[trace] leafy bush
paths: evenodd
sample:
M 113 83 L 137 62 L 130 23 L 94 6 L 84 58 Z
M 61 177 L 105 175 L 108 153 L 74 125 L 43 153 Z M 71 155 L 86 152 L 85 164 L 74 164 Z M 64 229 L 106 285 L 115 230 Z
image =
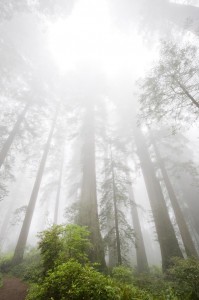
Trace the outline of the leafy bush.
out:
M 74 259 L 82 263 L 88 262 L 88 252 L 92 246 L 89 240 L 89 232 L 85 227 L 81 227 L 77 225 L 69 225 L 65 226 L 61 225 L 53 225 L 49 230 L 43 231 L 40 235 L 39 249 L 41 250 L 42 260 L 43 260 L 44 274 L 49 270 L 53 270 L 56 266 L 70 259 Z
M 2 255 L 0 258 L 0 272 L 5 273 L 9 272 L 12 266 L 12 258 L 13 254 L 9 253 L 5 255 Z
M 154 299 L 147 291 L 141 290 L 131 284 L 131 285 L 120 284 L 119 286 L 120 290 L 120 300 L 154 300 Z
M 179 299 L 186 300 L 186 299 L 191 300 L 198 300 L 199 298 L 199 260 L 198 260 L 194 258 L 183 259 L 177 258 L 173 258 L 172 263 L 173 261 L 173 265 L 168 271 L 168 279 L 170 280 L 171 284 L 175 290 L 177 295 L 178 295 Z
M 172 267 L 168 270 L 166 274 L 162 274 L 158 269 L 154 269 L 148 274 L 140 274 L 135 277 L 135 283 L 140 289 L 145 290 L 150 293 L 154 297 L 151 299 L 172 300 L 199 300 L 199 261 L 194 258 L 183 259 L 179 258 L 172 258 Z
M 75 225 L 62 226 L 54 226 L 48 230 L 44 231 L 40 235 L 41 240 L 39 244 L 44 270 L 42 281 L 32 286 L 27 297 L 28 300 L 42 300 L 46 299 L 61 300 L 69 299 L 80 300 L 84 299 L 109 300 L 119 300 L 144 299 L 148 300 L 150 299 L 146 292 L 142 292 L 137 288 L 127 284 L 128 283 L 132 282 L 132 272 L 130 269 L 123 266 L 118 267 L 113 270 L 113 278 L 103 275 L 94 269 L 94 263 L 92 266 L 88 264 L 88 253 L 92 246 L 89 240 L 89 233 L 86 228 Z
M 80 300 L 84 299 L 91 300 L 118 300 L 191 300 L 195 300 L 199 299 L 199 261 L 193 258 L 185 260 L 175 258 L 173 261 L 173 266 L 168 270 L 167 274 L 163 274 L 159 268 L 151 268 L 149 273 L 138 274 L 134 273 L 130 268 L 123 266 L 115 267 L 112 271 L 112 277 L 106 276 L 100 273 L 94 268 L 94 264 L 89 263 L 88 254 L 92 246 L 89 240 L 89 233 L 86 228 L 75 225 L 69 225 L 65 226 L 57 225 L 41 233 L 39 246 L 42 260 L 40 260 L 38 254 L 34 257 L 33 252 L 29 257 L 27 256 L 22 264 L 12 269 L 12 274 L 19 276 L 23 276 L 23 278 L 36 283 L 32 285 L 26 300 Z M 40 276 L 40 281 L 37 280 Z
M 55 268 L 54 271 L 49 271 L 47 275 L 44 279 L 43 283 L 32 286 L 26 300 L 44 300 L 48 299 L 59 300 L 80 300 L 85 299 L 89 300 L 93 299 L 98 300 L 135 300 L 133 299 L 142 300 L 151 300 L 152 298 L 145 292 L 140 291 L 139 289 L 131 285 L 119 284 L 117 283 L 109 277 L 103 275 L 97 271 L 92 267 L 88 265 L 82 266 L 78 261 L 71 260 L 66 263 L 60 265 Z
M 155 300 L 160 300 L 158 299 L 165 300 L 177 300 L 176 294 L 169 281 L 167 280 L 166 280 L 165 276 L 159 268 L 154 266 L 150 268 L 150 273 L 146 273 L 138 274 L 135 277 L 135 284 L 138 288 L 147 292 L 153 296 L 152 299 Z
M 136 279 L 136 285 L 143 289 L 146 289 L 150 291 L 157 291 L 158 294 L 159 292 L 159 290 L 163 290 L 165 286 L 165 281 L 163 275 L 158 275 L 158 276 L 151 273 L 145 274 L 147 273 L 140 273 L 142 274 L 137 274 Z
M 122 265 L 118 266 L 114 268 L 113 267 L 112 273 L 112 277 L 116 280 L 122 283 L 132 283 L 134 278 L 133 274 L 132 269 L 129 268 Z
M 66 300 L 76 299 L 74 300 L 90 299 L 103 300 L 120 299 L 118 295 L 120 290 L 112 283 L 111 279 L 107 278 L 95 270 L 93 267 L 87 266 L 82 267 L 81 263 L 74 261 L 69 261 L 56 267 L 53 271 L 49 271 L 42 284 L 34 286 L 31 290 L 27 298 L 29 300 L 44 300 L 48 299 L 59 300 Z

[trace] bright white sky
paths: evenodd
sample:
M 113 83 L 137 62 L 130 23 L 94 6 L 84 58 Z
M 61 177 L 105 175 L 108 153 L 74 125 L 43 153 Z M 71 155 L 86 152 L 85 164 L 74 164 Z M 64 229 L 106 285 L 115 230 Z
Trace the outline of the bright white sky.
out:
M 77 2 L 71 15 L 64 20 L 60 20 L 50 25 L 48 34 L 49 44 L 52 54 L 57 64 L 63 72 L 66 71 L 78 68 L 78 63 L 83 62 L 88 62 L 92 63 L 96 66 L 101 66 L 108 76 L 114 77 L 114 74 L 126 70 L 131 73 L 133 77 L 142 75 L 145 68 L 155 58 L 155 50 L 149 51 L 143 41 L 141 36 L 138 36 L 135 31 L 125 33 L 119 29 L 110 16 L 106 0 L 82 0 Z

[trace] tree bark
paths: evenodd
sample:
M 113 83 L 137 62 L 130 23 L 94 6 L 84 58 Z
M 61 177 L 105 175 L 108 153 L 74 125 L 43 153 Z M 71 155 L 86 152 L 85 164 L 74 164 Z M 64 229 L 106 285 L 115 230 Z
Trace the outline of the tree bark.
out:
M 133 190 L 131 185 L 129 185 L 129 198 L 130 202 L 131 214 L 133 222 L 133 226 L 135 231 L 136 252 L 137 264 L 137 269 L 138 273 L 145 273 L 149 271 L 149 269 L 146 252 L 140 223 L 137 207 L 134 196 Z
M 111 230 L 111 237 L 109 234 L 110 241 L 108 241 L 108 263 L 107 263 L 110 270 L 112 270 L 117 264 L 117 251 L 116 246 L 114 241 L 115 237 L 115 234 L 112 229 L 114 228 L 115 224 L 114 225 L 114 220 L 111 218 L 107 218 L 107 229 L 109 233 Z
M 48 154 L 49 151 L 52 138 L 56 123 L 58 112 L 58 110 L 57 110 L 54 118 L 48 138 L 46 143 L 41 161 L 39 167 L 34 185 L 30 199 L 25 216 L 18 240 L 15 250 L 13 258 L 13 264 L 17 264 L 21 262 L 23 259 L 23 257 L 27 240 L 32 219 L 37 199 L 38 194 L 42 179 L 45 167 Z
M 114 224 L 114 219 L 112 215 L 112 209 L 110 214 L 110 207 L 108 207 L 106 205 L 106 211 L 107 229 L 109 236 L 107 243 L 108 251 L 108 262 L 107 264 L 110 270 L 112 270 L 117 264 L 117 251 L 115 241 L 115 234 L 113 230 L 115 225 Z M 106 167 L 107 167 L 107 161 L 109 157 L 108 152 L 108 144 L 106 144 L 105 157 L 104 163 L 105 175 L 105 183 L 109 178 L 109 173 Z M 112 207 L 112 203 L 108 202 L 108 206 L 109 205 Z
M 87 226 L 90 233 L 90 238 L 93 245 L 93 249 L 90 253 L 90 259 L 92 262 L 96 262 L 100 263 L 102 268 L 106 268 L 102 239 L 100 231 L 98 212 L 97 198 L 96 185 L 96 177 L 95 154 L 95 125 L 94 108 L 91 103 L 89 108 L 86 109 L 83 130 L 82 165 L 83 174 L 80 200 L 80 204 L 78 220 L 79 225 Z
M 54 217 L 54 224 L 58 224 L 58 214 L 60 199 L 61 186 L 62 182 L 63 169 L 64 163 L 64 150 L 63 148 L 63 152 L 60 164 L 59 176 L 58 183 L 56 198 L 55 206 Z
M 115 178 L 114 168 L 112 154 L 112 150 L 110 151 L 111 157 L 111 170 L 112 180 L 113 198 L 114 215 L 115 227 L 116 239 L 117 257 L 117 261 L 118 265 L 120 265 L 122 264 L 121 247 L 120 237 L 119 230 L 118 216 L 117 199 L 116 191 Z
M 15 137 L 17 134 L 19 130 L 20 126 L 24 119 L 27 111 L 29 107 L 29 102 L 24 108 L 20 115 L 18 117 L 17 122 L 16 122 L 14 127 L 10 133 L 9 136 L 4 144 L 2 149 L 0 153 L 0 168 L 1 168 L 9 151 L 11 146 L 13 142 Z
M 192 217 L 193 224 L 196 231 L 199 237 L 199 226 L 198 209 L 199 211 L 198 202 L 198 189 L 195 188 L 197 187 L 192 187 L 193 183 L 189 175 L 187 174 L 182 175 L 179 182 L 179 187 L 182 191 L 184 201 L 188 206 L 188 208 Z
M 160 167 L 161 172 L 163 176 L 164 182 L 168 192 L 169 196 L 174 212 L 179 229 L 183 242 L 187 256 L 193 256 L 197 258 L 198 258 L 198 254 L 190 234 L 189 230 L 182 212 L 176 196 L 172 185 L 167 172 L 163 161 L 156 143 L 151 133 L 151 137 L 152 143 L 158 163 Z
M 176 256 L 182 258 L 183 256 L 178 243 L 168 212 L 163 194 L 161 188 L 160 184 L 156 177 L 154 168 L 150 158 L 144 138 L 142 132 L 136 127 L 134 131 L 134 136 L 137 148 L 137 152 L 140 159 L 143 174 L 149 199 L 151 206 L 154 220 L 161 252 L 162 258 L 162 266 L 164 272 L 170 265 L 170 261 L 172 257 Z

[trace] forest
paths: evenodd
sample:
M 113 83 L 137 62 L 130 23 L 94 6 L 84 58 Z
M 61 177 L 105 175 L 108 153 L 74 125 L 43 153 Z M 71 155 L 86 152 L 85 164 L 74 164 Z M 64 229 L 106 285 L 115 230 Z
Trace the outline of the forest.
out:
M 0 300 L 199 300 L 199 122 L 199 0 L 1 0 L 0 7 L 0 210 Z

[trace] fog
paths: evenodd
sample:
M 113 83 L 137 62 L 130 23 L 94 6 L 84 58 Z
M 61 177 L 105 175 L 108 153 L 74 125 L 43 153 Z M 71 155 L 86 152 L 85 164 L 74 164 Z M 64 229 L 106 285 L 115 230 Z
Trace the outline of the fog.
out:
M 180 1 L 158 0 L 149 1 L 109 0 L 94 0 L 54 1 L 7 0 L 0 3 L 0 76 L 0 212 L 0 254 L 11 253 L 16 261 L 21 261 L 25 253 L 38 244 L 38 233 L 55 224 L 75 223 L 89 227 L 91 241 L 94 245 L 92 258 L 101 263 L 104 259 L 96 252 L 101 250 L 109 267 L 124 263 L 142 271 L 152 265 L 167 267 L 170 256 L 199 256 L 199 204 L 198 200 L 199 188 L 198 182 L 199 144 L 198 135 L 199 95 L 198 39 L 199 31 L 199 1 Z

